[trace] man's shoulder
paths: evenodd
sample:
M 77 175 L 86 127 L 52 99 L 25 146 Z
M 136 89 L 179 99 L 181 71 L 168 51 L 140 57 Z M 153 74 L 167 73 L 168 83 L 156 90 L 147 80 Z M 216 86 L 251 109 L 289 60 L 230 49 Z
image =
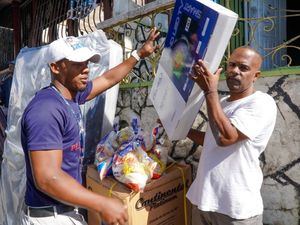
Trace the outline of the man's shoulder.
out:
M 261 91 L 256 91 L 252 94 L 247 96 L 236 101 L 237 103 L 248 104 L 254 104 L 256 105 L 268 103 L 273 104 L 275 104 L 273 97 L 266 93 Z
M 274 101 L 273 97 L 266 93 L 260 91 L 256 91 L 250 99 L 249 97 L 249 101 L 245 102 L 241 107 L 242 107 L 255 115 L 259 115 L 260 117 L 264 117 L 264 116 L 269 119 L 275 120 L 277 112 L 277 108 L 275 100 Z
M 273 97 L 266 93 L 260 91 L 256 91 L 253 96 L 252 102 L 253 100 L 256 103 L 262 104 L 273 105 L 275 106 L 276 104 L 274 99 L 273 98 Z
M 59 99 L 57 95 L 49 86 L 38 91 L 35 95 L 32 100 L 34 102 L 39 102 L 41 105 L 43 102 L 48 104 L 51 103 L 57 103 L 61 101 L 56 101 Z
M 226 97 L 222 99 L 222 103 L 223 107 L 234 109 L 240 109 L 259 110 L 257 111 L 264 110 L 262 111 L 276 110 L 276 105 L 275 101 L 272 96 L 266 93 L 259 91 L 257 91 L 251 95 L 248 96 L 235 101 L 229 102 L 226 101 Z
M 56 110 L 61 108 L 63 109 L 64 107 L 63 103 L 56 93 L 48 87 L 46 87 L 37 92 L 33 98 L 29 103 L 26 108 L 25 111 L 33 110 L 44 111 L 49 111 Z

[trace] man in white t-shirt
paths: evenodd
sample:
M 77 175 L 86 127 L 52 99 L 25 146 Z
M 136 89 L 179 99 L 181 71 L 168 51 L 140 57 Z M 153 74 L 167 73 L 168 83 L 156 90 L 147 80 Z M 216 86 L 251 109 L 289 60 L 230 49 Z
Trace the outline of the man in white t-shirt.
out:
M 192 78 L 201 88 L 205 93 L 209 125 L 206 132 L 202 132 L 192 129 L 187 136 L 197 144 L 204 145 L 198 168 L 197 175 L 186 196 L 192 204 L 197 205 L 200 211 L 201 225 L 262 225 L 263 202 L 260 192 L 263 176 L 259 163 L 259 156 L 264 150 L 273 131 L 277 112 L 276 105 L 272 97 L 254 89 L 254 83 L 260 75 L 260 67 L 263 59 L 255 50 L 249 47 L 239 47 L 232 54 L 228 61 L 226 76 L 226 80 L 230 95 L 220 100 L 219 99 L 217 90 L 219 78 L 222 68 L 212 75 L 201 60 L 194 64 Z

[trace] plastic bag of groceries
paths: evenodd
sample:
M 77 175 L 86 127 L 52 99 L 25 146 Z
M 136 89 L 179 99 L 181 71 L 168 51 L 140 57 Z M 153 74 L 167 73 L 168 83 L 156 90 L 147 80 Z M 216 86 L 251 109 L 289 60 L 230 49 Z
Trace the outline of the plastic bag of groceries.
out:
M 118 149 L 121 145 L 125 145 L 133 141 L 135 136 L 134 132 L 132 128 L 133 127 L 126 127 L 122 129 L 118 132 L 117 132 L 116 136 L 116 140 L 118 145 Z
M 152 136 L 141 128 L 141 124 L 140 120 L 136 115 L 132 114 L 131 117 L 131 127 L 134 133 L 134 141 L 140 144 L 141 148 L 145 151 L 149 151 L 152 147 L 154 143 L 153 142 Z
M 119 116 L 114 119 L 113 127 L 113 131 L 110 132 L 103 137 L 98 144 L 96 149 L 95 162 L 94 164 L 96 165 L 98 173 L 99 173 L 100 180 L 104 179 L 107 175 L 112 175 L 112 168 L 113 156 L 115 152 L 118 148 L 119 146 L 117 142 L 117 133 L 119 129 Z
M 155 168 L 157 163 L 152 160 L 142 148 L 138 142 L 133 141 L 123 144 L 118 151 L 114 155 L 112 168 L 114 177 L 119 181 L 127 186 L 131 189 L 137 192 L 140 191 L 142 192 L 145 187 L 147 182 L 150 181 L 153 175 L 154 168 Z
M 148 153 L 148 156 L 152 159 L 157 163 L 154 169 L 152 178 L 155 179 L 160 178 L 161 176 L 164 172 L 165 171 L 168 159 L 168 155 L 169 151 L 171 148 L 171 142 L 166 139 L 168 138 L 163 136 L 164 130 L 161 124 L 158 123 L 153 129 L 152 133 L 152 137 L 154 141 L 154 144 L 151 149 Z

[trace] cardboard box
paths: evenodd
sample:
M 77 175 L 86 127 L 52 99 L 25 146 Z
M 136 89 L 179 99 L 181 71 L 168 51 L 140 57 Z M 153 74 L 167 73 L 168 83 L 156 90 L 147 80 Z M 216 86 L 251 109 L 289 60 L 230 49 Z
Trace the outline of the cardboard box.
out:
M 89 166 L 87 172 L 87 188 L 99 194 L 119 199 L 127 205 L 129 218 L 128 225 L 190 225 L 191 221 L 191 206 L 185 196 L 188 188 L 191 183 L 191 170 L 189 165 L 180 165 L 176 164 L 167 169 L 166 173 L 160 178 L 156 180 L 152 180 L 146 187 L 143 193 L 138 192 L 134 192 L 129 189 L 123 184 L 111 177 L 107 178 L 100 182 L 98 174 L 94 166 Z M 100 225 L 101 223 L 99 216 L 92 212 L 88 212 L 89 225 Z
M 210 0 L 177 0 L 175 4 L 171 21 L 164 48 L 150 94 L 150 98 L 168 135 L 169 139 L 174 140 L 184 139 L 192 125 L 205 98 L 198 85 L 194 85 L 194 81 L 189 78 L 194 62 L 199 59 L 203 59 L 211 72 L 215 72 L 221 61 L 239 15 Z

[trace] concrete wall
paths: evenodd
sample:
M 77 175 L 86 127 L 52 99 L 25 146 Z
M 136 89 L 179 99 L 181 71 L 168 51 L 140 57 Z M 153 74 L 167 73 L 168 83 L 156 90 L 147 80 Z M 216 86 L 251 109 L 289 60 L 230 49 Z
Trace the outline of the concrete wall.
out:
M 256 82 L 256 89 L 269 93 L 276 101 L 278 108 L 277 120 L 274 132 L 265 151 L 260 157 L 261 165 L 264 175 L 264 181 L 262 189 L 262 194 L 264 202 L 264 224 L 269 225 L 300 225 L 300 205 L 299 201 L 300 185 L 300 125 L 299 121 L 300 117 L 300 91 L 296 88 L 300 86 L 300 76 L 288 76 L 261 78 Z M 155 110 L 148 98 L 150 89 L 146 88 L 139 88 L 135 89 L 127 89 L 121 90 L 119 94 L 117 114 L 123 119 L 129 121 L 129 114 L 134 113 L 140 116 L 143 128 L 148 131 L 152 129 L 158 117 Z M 184 161 L 192 165 L 194 175 L 197 168 L 199 159 L 201 152 L 201 146 L 196 146 L 189 138 L 181 141 L 173 142 L 170 152 L 170 156 L 177 161 Z M 205 131 L 207 119 L 205 106 L 203 106 L 198 115 L 193 126 Z M 220 98 L 228 93 L 225 82 L 221 81 L 219 87 Z M 197 218 L 197 209 L 193 208 L 193 225 L 199 225 Z

